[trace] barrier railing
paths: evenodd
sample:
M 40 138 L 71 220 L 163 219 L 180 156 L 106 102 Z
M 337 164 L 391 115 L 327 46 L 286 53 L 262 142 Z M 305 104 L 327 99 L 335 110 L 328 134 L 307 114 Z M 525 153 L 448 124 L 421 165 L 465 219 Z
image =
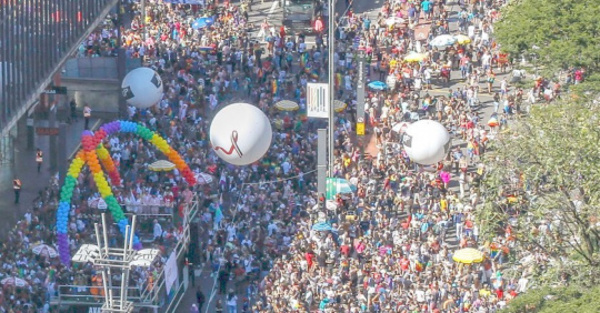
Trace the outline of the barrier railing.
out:
M 102 288 L 98 286 L 74 285 L 58 285 L 58 296 L 51 298 L 51 305 L 55 306 L 72 305 L 96 305 L 104 301 L 104 296 L 99 294 L 95 295 L 89 293 L 93 288 Z M 163 293 L 161 291 L 166 289 L 164 271 L 161 271 L 155 279 L 152 287 L 149 289 L 147 284 L 140 287 L 129 287 L 128 300 L 134 302 L 136 307 L 159 308 L 162 306 L 161 297 Z M 181 259 L 186 251 L 190 240 L 190 222 L 198 215 L 200 201 L 196 198 L 188 205 L 188 209 L 185 214 L 182 237 L 177 243 L 174 248 L 176 254 L 177 260 Z M 170 308 L 174 303 L 180 301 L 178 293 L 170 302 Z M 179 294 L 181 286 L 177 286 Z M 111 288 L 118 290 L 118 287 Z

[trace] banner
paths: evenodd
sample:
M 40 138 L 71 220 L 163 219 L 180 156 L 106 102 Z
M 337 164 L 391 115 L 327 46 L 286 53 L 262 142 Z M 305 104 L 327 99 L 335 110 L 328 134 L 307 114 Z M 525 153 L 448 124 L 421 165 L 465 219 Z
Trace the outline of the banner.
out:
M 358 66 L 357 89 L 357 107 L 356 105 L 357 128 L 356 126 L 357 135 L 361 136 L 364 135 L 365 103 L 365 71 L 365 66 L 368 66 L 366 57 L 365 52 L 361 49 L 358 56 Z
M 164 268 L 165 279 L 165 283 L 167 295 L 170 295 L 172 287 L 178 279 L 177 257 L 175 251 L 173 251 L 167 261 Z
M 328 84 L 324 83 L 307 83 L 307 100 L 306 104 L 307 108 L 307 116 L 315 118 L 329 118 L 329 91 Z
M 179 4 L 199 4 L 204 5 L 204 0 L 164 0 L 162 1 L 166 3 Z

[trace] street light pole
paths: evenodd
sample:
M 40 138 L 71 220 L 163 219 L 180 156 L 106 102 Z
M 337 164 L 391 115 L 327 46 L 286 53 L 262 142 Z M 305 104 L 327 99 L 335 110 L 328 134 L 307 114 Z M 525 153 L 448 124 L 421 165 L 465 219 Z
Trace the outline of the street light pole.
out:
M 334 36 L 335 26 L 335 0 L 328 0 L 329 11 L 328 32 L 328 50 L 329 60 L 328 67 L 329 101 L 329 115 L 328 119 L 329 139 L 329 158 L 328 162 L 329 168 L 329 175 L 330 177 L 334 175 L 334 162 L 335 118 L 334 102 L 335 98 L 335 62 L 334 58 L 335 50 L 335 40 Z

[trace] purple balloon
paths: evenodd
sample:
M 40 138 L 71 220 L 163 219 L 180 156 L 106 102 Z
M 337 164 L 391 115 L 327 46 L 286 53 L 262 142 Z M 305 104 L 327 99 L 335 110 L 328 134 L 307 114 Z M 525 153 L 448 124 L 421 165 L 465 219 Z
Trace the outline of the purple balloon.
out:
M 142 247 L 142 243 L 140 242 L 135 243 L 133 244 L 133 248 L 136 250 L 140 250 L 144 247 Z

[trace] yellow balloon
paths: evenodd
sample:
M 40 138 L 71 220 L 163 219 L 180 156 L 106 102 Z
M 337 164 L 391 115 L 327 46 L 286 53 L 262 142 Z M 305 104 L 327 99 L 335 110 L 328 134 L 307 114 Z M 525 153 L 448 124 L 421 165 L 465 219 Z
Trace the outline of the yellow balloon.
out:
M 104 149 L 99 149 L 97 152 L 99 158 L 102 159 L 106 159 L 108 156 L 108 151 Z

